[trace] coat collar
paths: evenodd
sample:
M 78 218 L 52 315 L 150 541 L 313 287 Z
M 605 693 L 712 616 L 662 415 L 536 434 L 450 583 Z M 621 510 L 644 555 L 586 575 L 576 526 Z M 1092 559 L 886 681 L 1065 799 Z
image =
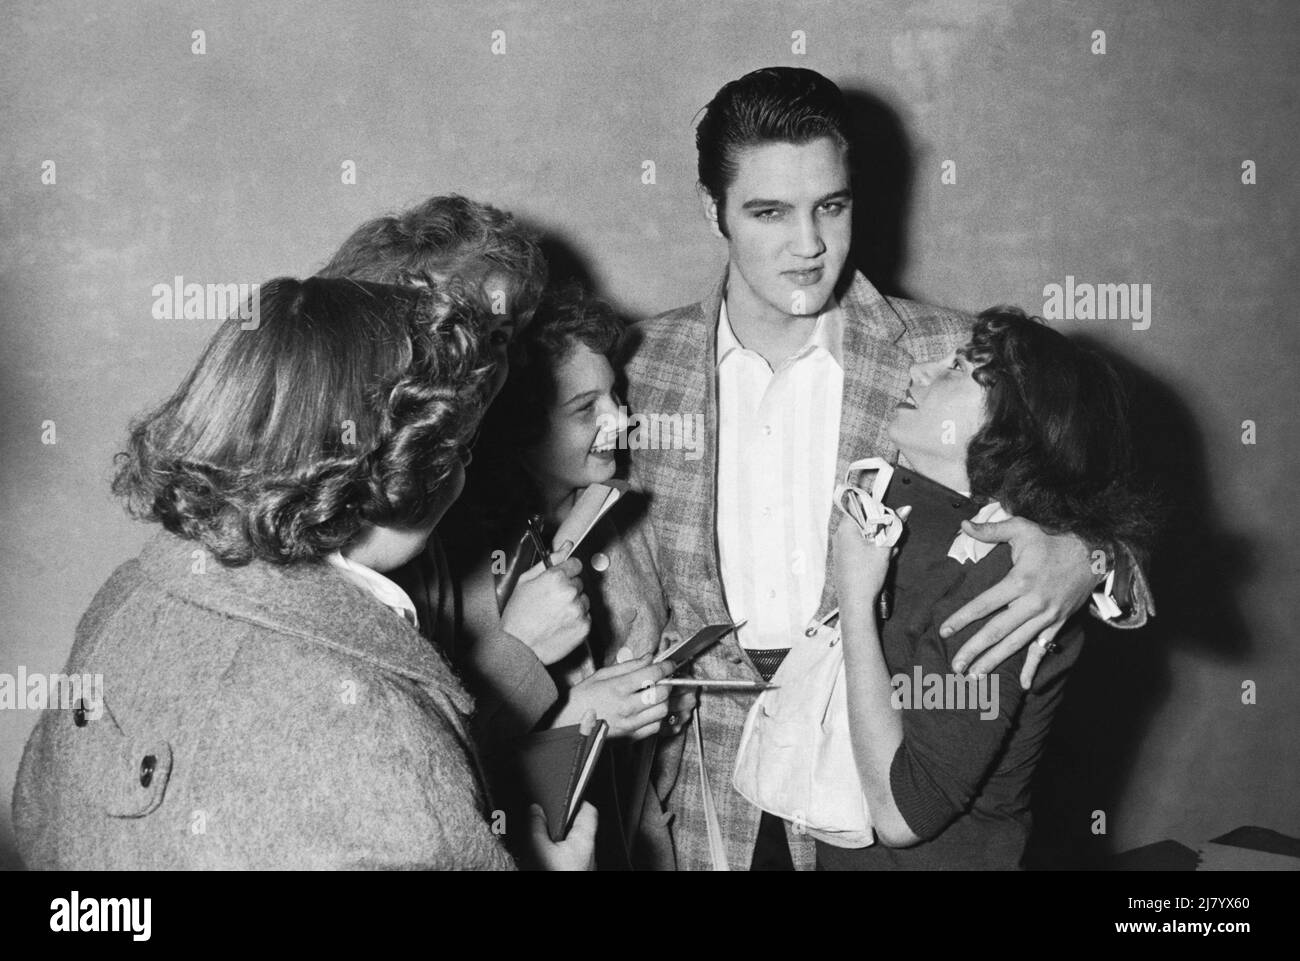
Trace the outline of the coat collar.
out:
M 198 543 L 162 530 L 147 543 L 140 556 L 141 571 L 167 593 L 204 609 L 325 647 L 385 670 L 446 691 L 459 708 L 467 711 L 472 704 L 441 653 L 405 621 L 321 561 L 281 565 L 258 560 L 236 567 L 224 566 Z

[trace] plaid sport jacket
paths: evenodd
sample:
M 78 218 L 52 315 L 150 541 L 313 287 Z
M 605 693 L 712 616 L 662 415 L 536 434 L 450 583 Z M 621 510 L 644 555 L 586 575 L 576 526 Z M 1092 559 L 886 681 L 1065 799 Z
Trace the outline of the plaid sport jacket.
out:
M 627 397 L 632 415 L 703 419 L 703 439 L 697 451 L 639 447 L 633 451 L 632 478 L 649 498 L 647 518 L 654 528 L 659 569 L 670 611 L 664 644 L 688 637 L 703 626 L 730 621 L 720 575 L 716 533 L 717 419 L 716 324 L 726 287 L 725 276 L 705 301 L 674 310 L 632 326 L 624 354 Z M 892 412 L 907 390 L 910 364 L 940 359 L 966 342 L 974 318 L 960 312 L 882 296 L 862 274 L 856 273 L 839 301 L 845 312 L 843 355 L 845 367 L 836 477 L 843 475 L 851 461 L 873 455 L 895 460 L 898 452 L 886 434 Z M 719 815 L 731 869 L 748 870 L 761 812 L 733 790 L 732 773 L 752 693 L 702 692 L 694 723 L 701 724 L 709 783 Z M 655 776 L 670 814 L 678 869 L 710 870 L 711 866 L 694 734 L 684 733 L 661 744 Z M 733 634 L 694 661 L 694 676 L 705 678 L 759 679 Z M 1132 614 L 1117 627 L 1138 627 L 1152 607 L 1140 570 L 1135 570 Z M 787 827 L 797 868 L 813 866 L 813 840 Z M 817 616 L 822 617 L 837 605 L 828 539 L 827 575 Z M 840 515 L 834 510 L 829 525 L 832 534 Z

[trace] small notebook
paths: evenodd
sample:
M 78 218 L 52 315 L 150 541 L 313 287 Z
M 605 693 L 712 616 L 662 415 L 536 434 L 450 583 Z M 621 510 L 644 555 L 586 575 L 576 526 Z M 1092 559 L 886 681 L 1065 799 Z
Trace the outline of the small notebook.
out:
M 609 729 L 606 721 L 597 721 L 590 733 L 583 734 L 578 724 L 539 732 L 520 739 L 510 764 L 516 785 L 522 794 L 522 803 L 538 803 L 545 813 L 549 835 L 552 841 L 559 842 L 565 839 L 581 806 L 587 787 L 600 756 Z
M 674 664 L 675 670 L 679 670 L 690 661 L 731 632 L 743 626 L 746 622 L 742 621 L 738 624 L 727 624 L 707 625 L 688 638 L 659 653 L 654 659 L 653 663 L 659 663 L 668 660 Z
M 611 481 L 607 483 L 594 483 L 585 488 L 552 540 L 553 545 L 563 544 L 566 540 L 572 542 L 574 551 L 579 546 L 599 520 L 610 510 L 628 488 L 627 482 Z

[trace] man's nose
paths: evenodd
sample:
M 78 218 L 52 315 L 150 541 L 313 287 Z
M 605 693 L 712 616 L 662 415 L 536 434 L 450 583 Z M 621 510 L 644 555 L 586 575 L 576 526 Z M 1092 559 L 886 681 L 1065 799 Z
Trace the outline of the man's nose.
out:
M 791 252 L 800 257 L 807 258 L 813 258 L 821 255 L 826 248 L 821 236 L 820 228 L 816 218 L 810 215 L 805 215 L 799 219 L 794 237 L 791 242 Z

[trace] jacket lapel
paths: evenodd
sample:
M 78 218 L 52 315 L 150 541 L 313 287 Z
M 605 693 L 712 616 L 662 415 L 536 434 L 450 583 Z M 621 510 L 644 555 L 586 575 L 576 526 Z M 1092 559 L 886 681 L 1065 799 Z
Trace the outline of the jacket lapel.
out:
M 855 273 L 852 283 L 840 301 L 845 314 L 843 354 L 845 368 L 836 477 L 836 484 L 842 479 L 850 462 L 870 456 L 881 456 L 893 462 L 897 452 L 887 434 L 894 407 L 904 397 L 909 379 L 910 355 L 897 343 L 906 331 L 902 321 L 888 302 L 861 273 Z M 830 515 L 825 581 L 817 617 L 824 617 L 835 605 L 832 538 L 842 515 L 834 508 Z
M 690 574 L 704 589 L 694 595 L 704 599 L 703 610 L 697 611 L 704 623 L 714 623 L 728 619 L 721 581 L 716 524 L 718 436 L 716 325 L 726 287 L 725 274 L 708 298 L 701 303 L 698 323 L 690 324 L 678 342 L 682 353 L 675 359 L 677 370 L 683 373 L 681 410 L 687 415 L 693 411 L 704 411 L 704 449 L 702 459 L 693 464 L 679 457 L 671 460 L 677 467 L 677 480 L 686 494 L 685 503 L 699 506 L 689 524 L 682 548 L 687 557 Z

